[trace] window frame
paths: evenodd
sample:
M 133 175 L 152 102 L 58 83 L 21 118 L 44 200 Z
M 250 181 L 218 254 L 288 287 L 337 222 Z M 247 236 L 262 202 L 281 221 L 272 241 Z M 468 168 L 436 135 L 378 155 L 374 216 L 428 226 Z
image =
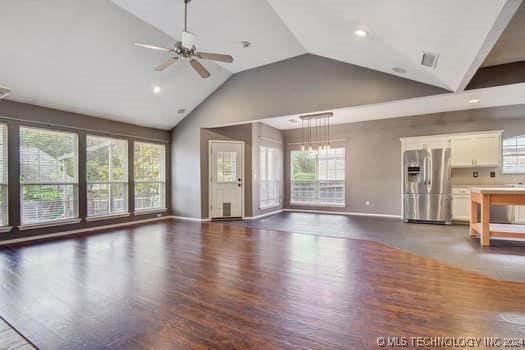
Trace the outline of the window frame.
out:
M 259 209 L 264 210 L 269 209 L 276 208 L 280 206 L 282 202 L 281 190 L 282 180 L 282 151 L 279 147 L 267 145 L 259 145 Z M 265 172 L 264 177 L 266 182 L 272 181 L 276 182 L 276 190 L 277 188 L 276 198 L 271 199 L 267 199 L 267 201 L 274 200 L 274 202 L 263 204 L 263 192 L 262 188 L 263 184 L 263 173 L 262 168 L 263 164 L 262 157 L 262 152 L 264 148 L 265 150 L 264 168 Z M 275 156 L 273 168 L 274 172 L 274 176 L 276 175 L 277 180 L 268 180 L 269 170 L 268 164 L 269 164 L 268 158 L 269 150 L 273 151 Z M 268 183 L 266 186 L 267 190 L 269 188 Z M 268 194 L 271 191 L 267 191 Z
M 9 213 L 9 174 L 8 170 L 9 164 L 9 128 L 8 124 L 4 122 L 0 122 L 0 131 L 3 134 L 4 142 L 2 149 L 0 150 L 3 154 L 3 159 L 5 163 L 3 169 L 0 170 L 1 171 L 5 172 L 3 177 L 5 180 L 4 182 L 0 182 L 0 187 L 3 187 L 5 198 L 5 206 L 4 210 L 5 216 L 5 221 L 3 225 L 0 225 L 0 232 L 7 232 L 11 230 L 13 226 L 10 226 Z
M 147 141 L 141 141 L 133 140 L 133 200 L 134 214 L 137 215 L 152 213 L 163 212 L 167 211 L 166 199 L 167 193 L 166 167 L 167 165 L 167 149 L 166 144 L 157 142 Z M 137 170 L 136 165 L 137 153 L 137 145 L 141 145 L 139 144 L 151 145 L 162 148 L 161 156 L 162 160 L 161 167 L 161 176 L 162 180 L 157 181 L 141 180 L 137 180 Z M 145 208 L 137 209 L 137 184 L 156 184 L 158 183 L 161 189 L 160 193 L 161 205 L 158 207 Z
M 502 142 L 501 155 L 501 174 L 508 175 L 516 175 L 525 174 L 525 166 L 522 170 L 518 167 L 514 167 L 514 169 L 506 170 L 505 167 L 505 158 L 508 157 L 525 157 L 525 150 L 522 152 L 517 151 L 519 147 L 518 145 L 518 141 L 521 137 L 525 142 L 525 134 L 521 135 L 518 135 L 510 137 L 504 138 Z M 515 150 L 513 154 L 509 155 L 505 155 L 505 141 L 509 140 L 515 140 Z M 525 145 L 522 147 L 525 149 Z M 518 162 L 515 163 L 518 164 Z
M 17 152 L 19 159 L 18 165 L 19 169 L 19 217 L 18 215 L 19 224 L 18 229 L 23 231 L 32 229 L 57 226 L 72 224 L 76 224 L 81 222 L 79 202 L 80 202 L 80 180 L 79 176 L 80 164 L 79 144 L 81 135 L 78 131 L 66 130 L 58 127 L 54 128 L 43 126 L 37 126 L 24 124 L 20 124 L 18 128 L 18 136 L 19 140 Z M 24 129 L 34 130 L 62 134 L 69 134 L 73 136 L 73 154 L 75 157 L 75 181 L 71 182 L 44 182 L 40 181 L 36 182 L 32 181 L 30 182 L 22 181 L 22 152 L 23 148 L 22 143 L 22 133 Z M 77 197 L 73 199 L 74 205 L 73 209 L 76 215 L 72 217 L 54 220 L 48 220 L 31 223 L 23 223 L 24 211 L 23 207 L 24 203 L 24 186 L 64 186 L 69 185 L 73 187 L 73 192 Z
M 86 221 L 96 221 L 106 219 L 123 217 L 127 217 L 131 215 L 130 210 L 130 199 L 129 192 L 130 188 L 129 159 L 129 140 L 122 137 L 113 137 L 113 135 L 103 135 L 90 133 L 85 135 L 85 179 L 86 183 L 85 194 L 86 209 L 85 218 Z M 91 138 L 110 140 L 110 147 L 113 146 L 113 141 L 119 141 L 124 143 L 126 151 L 125 154 L 125 181 L 111 181 L 112 171 L 109 171 L 109 181 L 89 181 L 88 166 L 88 139 Z M 125 185 L 123 190 L 125 198 L 125 210 L 118 212 L 112 212 L 105 214 L 89 214 L 89 186 L 95 184 L 103 184 L 111 186 L 111 185 L 118 184 Z M 108 197 L 108 200 L 111 204 L 111 197 Z
M 343 175 L 344 175 L 342 180 L 320 180 L 320 162 L 319 153 L 316 149 L 311 151 L 294 148 L 289 151 L 290 166 L 289 189 L 289 205 L 294 206 L 324 207 L 345 208 L 347 205 L 346 193 L 347 187 L 347 180 L 346 176 L 347 164 L 347 151 L 345 145 L 333 145 L 329 150 L 341 149 L 344 151 L 343 160 L 344 164 Z M 309 181 L 304 180 L 304 182 L 316 182 L 316 190 L 315 195 L 317 199 L 314 201 L 294 201 L 293 198 L 294 182 L 302 182 L 293 180 L 294 174 L 294 165 L 293 152 L 299 152 L 315 154 L 315 180 Z M 343 199 L 342 203 L 338 203 L 320 202 L 320 196 L 319 183 L 323 181 L 341 181 L 343 185 Z

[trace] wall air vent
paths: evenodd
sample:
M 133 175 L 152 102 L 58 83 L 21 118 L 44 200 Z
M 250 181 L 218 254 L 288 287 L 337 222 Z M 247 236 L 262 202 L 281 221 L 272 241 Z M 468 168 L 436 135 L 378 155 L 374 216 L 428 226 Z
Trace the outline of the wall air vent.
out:
M 422 52 L 421 65 L 429 67 L 434 68 L 436 67 L 439 56 L 440 55 L 432 53 L 426 52 Z
M 12 90 L 6 87 L 4 87 L 0 85 L 0 99 L 1 99 L 7 96 L 11 91 Z

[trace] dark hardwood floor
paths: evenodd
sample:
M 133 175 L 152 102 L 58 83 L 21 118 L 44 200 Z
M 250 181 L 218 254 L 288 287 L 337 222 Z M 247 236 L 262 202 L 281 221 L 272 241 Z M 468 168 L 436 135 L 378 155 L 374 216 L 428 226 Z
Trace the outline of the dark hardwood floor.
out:
M 371 241 L 278 232 L 218 223 L 203 224 L 175 221 L 165 221 L 89 236 L 0 249 L 0 314 L 40 349 L 173 349 L 184 348 L 207 349 L 282 349 L 352 349 L 375 348 L 378 336 L 477 336 L 524 337 L 525 330 L 525 284 L 497 281 Z

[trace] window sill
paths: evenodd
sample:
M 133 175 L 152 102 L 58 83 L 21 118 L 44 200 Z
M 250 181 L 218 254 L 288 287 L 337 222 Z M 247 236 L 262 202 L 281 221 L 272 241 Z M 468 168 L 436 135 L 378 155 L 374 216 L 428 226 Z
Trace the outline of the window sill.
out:
M 56 226 L 60 226 L 73 224 L 77 224 L 81 222 L 81 219 L 67 219 L 69 220 L 64 220 L 34 224 L 21 225 L 17 227 L 20 231 L 22 231 L 41 228 L 47 228 Z
M 0 227 L 0 233 L 4 233 L 9 232 L 12 230 L 12 226 L 2 226 L 4 227 Z
M 166 208 L 157 208 L 153 209 L 150 209 L 138 210 L 134 212 L 134 215 L 143 215 L 150 214 L 167 212 L 168 209 Z
M 323 207 L 342 208 L 346 208 L 346 204 L 327 204 L 319 203 L 299 202 L 290 202 L 290 205 L 295 206 L 299 206 L 318 207 Z
M 263 210 L 274 209 L 278 208 L 282 205 L 279 203 L 278 204 L 274 204 L 266 206 L 261 206 L 260 205 L 259 210 Z
M 93 222 L 105 220 L 121 218 L 128 217 L 132 214 L 128 212 L 124 213 L 115 214 L 101 215 L 88 217 L 84 220 L 87 222 Z

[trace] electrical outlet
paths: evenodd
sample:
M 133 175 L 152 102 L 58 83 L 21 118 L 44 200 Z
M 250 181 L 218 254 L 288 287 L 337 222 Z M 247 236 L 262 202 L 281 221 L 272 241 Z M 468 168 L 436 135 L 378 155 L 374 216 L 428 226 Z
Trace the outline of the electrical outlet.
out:
M 163 214 L 160 213 L 156 214 L 156 217 L 161 217 L 162 215 Z
M 473 173 L 473 177 L 476 178 L 478 178 L 479 174 L 477 171 L 474 171 Z
M 496 175 L 495 171 L 491 171 L 490 173 L 490 177 L 493 178 L 497 177 L 496 176 Z

